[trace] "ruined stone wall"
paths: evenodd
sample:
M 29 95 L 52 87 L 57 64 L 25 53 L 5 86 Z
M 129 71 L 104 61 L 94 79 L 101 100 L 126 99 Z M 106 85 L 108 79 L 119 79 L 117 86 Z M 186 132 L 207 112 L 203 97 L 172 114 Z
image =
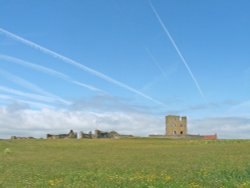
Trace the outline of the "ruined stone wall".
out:
M 170 115 L 166 116 L 166 133 L 164 133 L 168 136 L 186 136 L 187 134 L 187 117 L 183 117 L 177 116 Z
M 81 131 L 80 134 L 79 138 L 82 139 L 92 139 L 93 137 L 91 130 L 89 133 L 85 133 Z
M 47 139 L 65 139 L 72 138 L 76 139 L 77 137 L 77 133 L 73 132 L 73 130 L 69 130 L 71 131 L 67 134 L 60 134 L 56 135 L 52 134 L 47 134 Z

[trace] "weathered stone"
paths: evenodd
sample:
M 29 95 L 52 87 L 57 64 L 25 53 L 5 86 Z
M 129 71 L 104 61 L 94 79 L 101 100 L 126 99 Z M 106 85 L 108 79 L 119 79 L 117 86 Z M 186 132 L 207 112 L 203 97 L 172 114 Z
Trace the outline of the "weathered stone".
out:
M 88 134 L 81 131 L 80 134 L 80 138 L 83 139 L 92 139 L 92 134 L 91 130 Z
M 187 134 L 187 117 L 183 117 L 177 116 L 170 115 L 166 116 L 166 136 L 186 136 Z
M 73 130 L 69 130 L 71 131 L 67 134 L 61 134 L 55 135 L 51 134 L 47 134 L 47 139 L 62 139 L 73 138 L 77 138 L 77 133 L 73 132 Z

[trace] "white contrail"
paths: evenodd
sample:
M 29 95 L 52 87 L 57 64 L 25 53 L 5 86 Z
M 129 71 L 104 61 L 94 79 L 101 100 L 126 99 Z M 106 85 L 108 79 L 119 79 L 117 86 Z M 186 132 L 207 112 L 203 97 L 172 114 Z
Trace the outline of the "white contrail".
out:
M 102 79 L 121 87 L 125 89 L 143 97 L 153 102 L 163 106 L 165 107 L 167 106 L 163 103 L 139 91 L 127 85 L 108 76 L 100 72 L 86 66 L 82 64 L 67 57 L 48 49 L 37 44 L 33 42 L 23 38 L 17 35 L 5 30 L 1 28 L 0 27 L 0 32 L 5 34 L 5 35 L 23 43 L 33 48 L 41 51 L 42 52 L 52 56 L 72 65 L 73 65 Z
M 207 101 L 205 96 L 197 80 L 191 70 L 184 57 L 180 51 L 174 40 L 170 34 L 167 28 L 163 22 L 157 11 L 154 7 L 151 1 L 149 0 L 149 4 L 156 17 L 164 31 L 174 47 L 180 58 L 185 66 L 187 70 L 194 82 L 200 94 L 203 98 L 206 102 Z
M 7 93 L 13 94 L 14 95 L 21 96 L 27 98 L 29 98 L 35 100 L 44 102 L 51 103 L 55 102 L 55 99 L 50 97 L 46 97 L 44 96 L 31 93 L 24 92 L 19 90 L 14 89 L 4 86 L 0 85 L 0 91 Z
M 33 106 L 39 108 L 51 108 L 51 109 L 55 108 L 54 106 L 45 104 L 44 103 L 29 101 L 21 99 L 19 99 L 15 97 L 16 98 L 6 95 L 4 95 L 0 94 L 0 99 L 3 99 L 4 101 L 8 100 L 6 101 L 15 101 L 27 104 L 31 106 Z
M 7 61 L 24 66 L 28 67 L 32 69 L 52 75 L 65 80 L 69 79 L 69 76 L 68 76 L 64 74 L 49 68 L 35 64 L 31 63 L 27 61 L 25 61 L 21 59 L 5 55 L 1 54 L 0 55 L 0 59 Z
M 148 48 L 145 48 L 147 53 L 148 53 L 150 57 L 155 65 L 165 78 L 167 78 L 167 76 L 165 72 L 161 66 L 153 55 Z
M 67 75 L 65 74 L 50 68 L 49 68 L 39 65 L 25 61 L 21 59 L 5 55 L 1 54 L 0 55 L 0 59 L 14 63 L 24 66 L 28 67 L 37 71 L 45 73 L 59 78 L 72 83 L 79 86 L 86 88 L 93 91 L 105 94 L 107 94 L 108 93 L 100 89 L 90 85 L 77 81 L 76 81 L 72 79 Z
M 18 84 L 26 88 L 36 92 L 42 94 L 46 96 L 52 97 L 56 100 L 59 101 L 64 104 L 69 105 L 72 103 L 59 97 L 46 91 L 45 91 L 39 87 L 23 79 L 8 72 L 1 69 L 0 70 L 0 76 L 2 76 L 13 82 Z

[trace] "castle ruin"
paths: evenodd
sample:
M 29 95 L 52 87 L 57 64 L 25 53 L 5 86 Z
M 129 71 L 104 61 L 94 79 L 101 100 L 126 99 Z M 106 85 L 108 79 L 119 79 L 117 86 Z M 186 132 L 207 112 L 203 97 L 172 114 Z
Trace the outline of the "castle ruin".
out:
M 69 130 L 71 131 L 67 134 L 60 134 L 56 135 L 52 134 L 47 134 L 47 139 L 64 139 L 73 138 L 73 139 L 77 138 L 77 132 L 76 134 L 73 130 Z
M 168 136 L 186 136 L 187 134 L 187 117 L 183 116 L 185 117 L 176 116 L 172 115 L 169 115 L 165 117 L 166 130 L 165 135 Z

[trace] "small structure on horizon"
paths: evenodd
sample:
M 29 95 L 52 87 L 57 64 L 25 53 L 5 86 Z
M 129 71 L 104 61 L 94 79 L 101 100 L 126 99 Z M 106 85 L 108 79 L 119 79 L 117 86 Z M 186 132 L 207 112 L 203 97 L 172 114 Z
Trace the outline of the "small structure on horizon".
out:
M 11 136 L 11 139 L 35 139 L 35 138 L 30 136 L 28 137 L 23 137 L 15 136 Z
M 217 140 L 217 134 L 213 134 L 215 135 L 203 135 L 203 139 L 206 140 Z
M 173 115 L 169 115 L 165 117 L 165 127 L 166 125 L 165 131 L 166 129 L 165 135 L 168 136 L 186 136 L 187 134 L 187 118 L 186 116 L 182 117 Z

